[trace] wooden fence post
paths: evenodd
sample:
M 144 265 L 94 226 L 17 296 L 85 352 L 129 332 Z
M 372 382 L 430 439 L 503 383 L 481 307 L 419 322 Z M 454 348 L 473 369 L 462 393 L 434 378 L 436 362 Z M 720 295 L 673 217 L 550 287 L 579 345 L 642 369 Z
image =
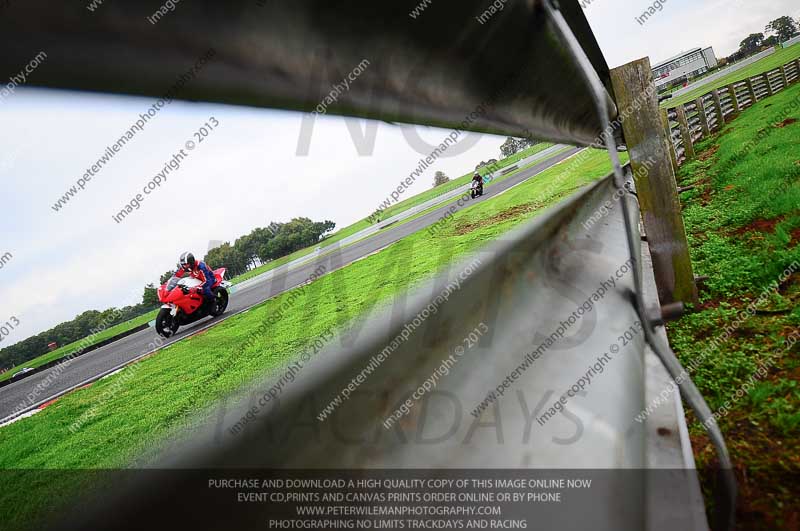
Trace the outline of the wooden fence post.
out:
M 738 115 L 741 111 L 739 103 L 737 98 L 735 89 L 734 84 L 730 84 L 728 88 L 729 93 L 733 109 L 733 115 Z
M 653 85 L 652 72 L 649 59 L 644 58 L 611 70 L 611 78 L 618 108 L 628 116 L 622 123 L 624 136 L 630 157 L 643 223 L 652 260 L 659 297 L 661 305 L 679 301 L 690 303 L 697 302 L 697 295 L 674 172 L 666 142 L 671 140 L 665 137 L 664 116 L 660 111 Z
M 703 133 L 703 137 L 706 138 L 710 136 L 711 132 L 709 126 L 704 103 L 702 96 L 695 100 L 697 108 L 701 126 Z
M 789 83 L 786 71 L 785 66 L 781 65 L 780 70 L 783 82 L 783 87 L 784 89 L 788 88 Z
M 666 142 L 668 151 L 674 172 L 678 170 L 678 163 L 677 156 L 672 138 L 672 134 L 671 127 L 669 123 L 668 113 L 668 109 L 660 109 L 661 118 L 666 134 Z
M 691 131 L 687 120 L 685 108 L 683 105 L 679 105 L 676 109 L 678 123 L 679 125 L 684 147 L 687 162 L 695 157 L 695 153 L 693 145 Z
M 767 93 L 768 96 L 773 96 L 774 92 L 771 85 L 768 73 L 764 73 L 762 76 L 764 79 L 766 85 Z
M 750 95 L 751 102 L 751 106 L 758 102 L 754 88 L 752 78 L 748 78 L 745 80 L 748 91 Z
M 720 98 L 718 90 L 714 89 L 711 93 L 714 101 L 715 110 L 717 117 L 717 124 L 720 129 L 724 126 L 725 122 L 724 115 Z

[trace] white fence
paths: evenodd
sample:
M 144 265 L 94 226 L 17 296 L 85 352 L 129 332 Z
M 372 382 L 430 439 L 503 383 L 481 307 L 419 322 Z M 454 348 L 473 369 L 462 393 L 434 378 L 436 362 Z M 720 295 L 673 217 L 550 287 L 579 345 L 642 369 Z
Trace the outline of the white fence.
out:
M 782 48 L 787 48 L 795 44 L 800 43 L 800 35 L 798 35 L 786 41 L 781 44 Z

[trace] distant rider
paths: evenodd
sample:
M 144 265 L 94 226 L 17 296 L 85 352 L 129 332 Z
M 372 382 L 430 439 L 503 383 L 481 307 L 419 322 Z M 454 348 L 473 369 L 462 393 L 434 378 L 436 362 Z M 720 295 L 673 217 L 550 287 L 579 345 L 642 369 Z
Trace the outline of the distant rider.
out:
M 483 177 L 477 172 L 475 172 L 472 179 L 472 183 L 473 187 L 477 182 L 477 187 L 481 194 L 482 194 L 484 182 Z
M 187 274 L 191 277 L 203 282 L 202 293 L 206 300 L 212 300 L 216 297 L 211 290 L 216 281 L 214 274 L 208 266 L 202 261 L 197 261 L 192 253 L 186 252 L 179 256 L 178 270 L 175 275 L 180 278 Z

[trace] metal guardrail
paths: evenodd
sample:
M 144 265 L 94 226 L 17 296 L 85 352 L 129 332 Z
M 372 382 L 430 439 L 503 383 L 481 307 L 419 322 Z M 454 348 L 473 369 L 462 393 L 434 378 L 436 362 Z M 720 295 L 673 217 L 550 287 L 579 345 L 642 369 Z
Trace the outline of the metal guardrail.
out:
M 274 2 L 247 0 L 182 2 L 175 12 L 152 24 L 146 18 L 162 7 L 163 0 L 103 2 L 93 13 L 85 5 L 54 0 L 10 2 L 0 19 L 0 33 L 7 44 L 0 58 L 0 73 L 14 74 L 42 49 L 48 58 L 27 83 L 40 86 L 155 96 L 159 97 L 210 48 L 217 53 L 181 91 L 179 98 L 312 112 L 365 58 L 371 64 L 325 109 L 325 113 L 541 139 L 583 146 L 593 143 L 599 134 L 588 89 L 580 83 L 563 82 L 579 78 L 579 73 L 563 48 L 557 45 L 540 0 L 505 3 L 486 26 L 474 20 L 487 8 L 484 0 L 463 0 L 455 10 L 450 4 L 431 5 L 419 19 L 411 19 L 407 2 L 377 2 L 358 0 L 341 4 L 314 0 Z M 563 2 L 562 10 L 611 94 L 608 66 L 578 2 Z
M 226 401 L 234 407 L 180 440 L 157 466 L 167 470 L 186 469 L 201 463 L 210 470 L 309 469 L 378 469 L 397 468 L 424 470 L 422 477 L 436 477 L 436 470 L 480 468 L 509 469 L 583 470 L 602 486 L 591 491 L 603 494 L 599 503 L 582 505 L 582 511 L 541 512 L 531 505 L 525 513 L 547 528 L 579 522 L 591 523 L 593 529 L 636 530 L 661 528 L 645 508 L 659 506 L 657 513 L 669 512 L 672 526 L 681 522 L 684 529 L 702 529 L 686 509 L 696 478 L 690 469 L 678 478 L 680 500 L 675 499 L 674 468 L 690 468 L 690 463 L 671 461 L 672 480 L 648 470 L 647 426 L 633 420 L 645 406 L 643 334 L 633 334 L 629 344 L 611 356 L 607 368 L 581 395 L 570 399 L 566 412 L 541 425 L 536 419 L 599 360 L 639 318 L 629 300 L 633 286 L 630 270 L 620 274 L 629 258 L 621 210 L 613 209 L 605 220 L 586 229 L 583 222 L 610 200 L 615 190 L 609 176 L 419 287 L 406 306 L 390 308 L 362 323 L 364 332 L 353 347 L 331 346 L 284 387 L 277 402 L 263 403 L 273 380 L 254 381 L 243 393 Z M 166 474 L 154 484 L 152 472 L 129 473 L 131 480 L 124 490 L 105 495 L 62 522 L 61 529 L 87 529 L 119 522 L 132 529 L 146 524 L 152 514 L 164 515 L 161 525 L 178 524 L 176 508 L 207 486 L 208 474 Z M 402 423 L 387 431 L 382 425 L 399 403 L 460 346 L 482 322 L 488 331 L 437 384 L 430 399 L 414 406 Z M 229 497 L 217 496 L 192 507 L 192 518 L 210 528 L 245 528 L 269 516 L 260 504 L 232 505 Z M 345 400 L 320 423 L 318 414 L 412 323 L 418 322 L 437 294 L 458 277 L 463 281 L 436 313 L 431 313 L 370 373 L 351 400 Z M 470 413 L 532 353 L 566 325 L 569 332 L 542 353 L 502 397 L 475 418 Z M 604 285 L 609 288 L 576 321 L 572 317 Z M 466 279 L 459 275 L 478 259 L 481 263 Z M 627 511 L 618 511 L 610 500 L 625 500 Z M 670 511 L 662 501 L 666 495 L 675 500 Z M 244 432 L 235 428 L 249 418 Z M 611 470 L 624 470 L 624 478 Z
M 264 428 L 236 435 L 230 428 L 247 418 L 254 405 L 238 403 L 236 414 L 177 441 L 160 465 L 166 467 L 423 468 L 422 473 L 435 477 L 434 468 L 462 467 L 625 469 L 631 475 L 607 477 L 596 503 L 575 510 L 551 512 L 537 523 L 559 525 L 574 517 L 596 529 L 666 529 L 649 511 L 666 491 L 647 481 L 647 426 L 633 419 L 643 409 L 645 336 L 674 376 L 675 365 L 654 340 L 649 321 L 638 335 L 629 328 L 643 311 L 641 287 L 623 275 L 587 308 L 582 304 L 641 251 L 631 233 L 636 212 L 628 196 L 600 222 L 586 229 L 583 222 L 622 189 L 619 173 L 574 196 L 490 247 L 481 264 L 432 315 L 415 324 L 431 302 L 431 293 L 419 290 L 406 307 L 367 322 L 358 347 L 332 348 L 283 390 L 278 408 L 269 408 L 251 424 Z M 0 60 L 0 70 L 12 69 L 43 43 L 55 44 L 35 81 L 39 86 L 157 95 L 184 69 L 210 47 L 218 53 L 181 95 L 185 98 L 309 111 L 370 51 L 370 67 L 327 112 L 588 145 L 606 142 L 616 171 L 620 171 L 608 123 L 616 114 L 607 66 L 577 2 L 562 2 L 559 9 L 543 1 L 506 3 L 489 27 L 470 25 L 472 12 L 485 10 L 484 2 L 467 0 L 457 10 L 432 8 L 421 21 L 399 24 L 408 18 L 407 5 L 361 1 L 342 4 L 305 0 L 289 3 L 267 3 L 259 12 L 249 1 L 181 3 L 181 15 L 150 24 L 140 16 L 161 7 L 157 1 L 107 3 L 100 16 L 87 17 L 83 6 L 43 0 L 8 5 L 0 29 L 11 44 Z M 392 412 L 390 405 L 442 363 L 442 358 L 482 323 L 490 330 L 436 388 L 457 398 L 462 411 L 473 411 L 514 374 L 516 390 L 545 394 L 540 405 L 567 392 L 606 355 L 611 368 L 599 374 L 585 395 L 572 396 L 570 415 L 531 418 L 539 406 L 530 402 L 525 418 L 503 420 L 510 428 L 527 430 L 528 436 L 492 447 L 498 431 L 456 426 L 453 434 L 471 435 L 472 445 L 449 435 L 432 444 L 409 447 L 396 438 L 380 438 L 368 449 L 352 444 L 353 437 L 375 436 L 376 422 Z M 142 477 L 57 524 L 62 528 L 141 528 L 157 513 L 161 524 L 183 525 L 188 512 L 193 523 L 227 528 L 264 521 L 258 503 L 224 510 L 225 497 L 183 497 L 196 492 L 198 475 L 172 475 L 157 483 Z M 310 425 L 313 438 L 289 428 L 272 446 L 274 428 L 291 427 L 332 400 L 388 348 L 391 354 L 370 371 L 367 385 L 375 385 L 373 399 L 345 400 L 322 421 Z M 476 414 L 479 428 L 501 422 L 485 412 L 505 412 L 515 401 L 500 399 Z M 429 401 L 425 411 L 439 427 L 452 404 Z M 627 355 L 603 351 L 631 330 Z M 520 364 L 549 339 L 550 343 L 531 369 L 519 370 Z M 566 445 L 562 429 L 574 427 L 574 418 L 581 419 L 581 435 Z M 680 505 L 675 505 L 672 525 L 694 530 L 703 526 L 682 520 Z M 427 286 L 436 296 L 449 278 L 441 274 Z M 685 484 L 697 484 L 693 473 L 684 474 Z M 419 425 L 420 407 L 407 422 Z M 696 405 L 696 389 L 689 387 L 687 396 Z M 558 330 L 575 326 L 570 336 Z M 204 488 L 209 476 L 199 475 Z M 423 441 L 436 435 L 422 432 Z

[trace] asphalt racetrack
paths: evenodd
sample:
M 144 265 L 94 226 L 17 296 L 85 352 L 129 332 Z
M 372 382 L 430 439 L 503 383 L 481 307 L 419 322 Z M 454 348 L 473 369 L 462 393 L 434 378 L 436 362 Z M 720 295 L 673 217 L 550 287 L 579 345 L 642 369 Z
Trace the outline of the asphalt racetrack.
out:
M 0 420 L 6 421 L 76 388 L 89 383 L 120 368 L 153 350 L 153 342 L 156 337 L 155 329 L 151 327 L 76 358 L 56 376 L 49 376 L 49 385 L 43 383 L 56 367 L 35 374 L 0 389 Z M 285 266 L 276 269 L 272 277 L 232 292 L 226 314 L 214 319 L 205 319 L 179 330 L 177 335 L 164 342 L 163 346 L 174 343 L 235 313 L 240 312 L 304 283 L 320 265 L 326 265 L 327 272 L 331 272 L 330 263 L 335 260 L 336 265 L 344 266 L 379 250 L 435 223 L 455 204 L 451 202 L 417 218 L 395 226 L 390 226 L 371 236 L 339 249 L 334 259 L 328 254 L 290 269 Z M 470 200 L 460 207 L 453 207 L 459 210 L 487 200 L 536 175 L 578 152 L 582 148 L 571 148 L 515 175 L 486 188 L 483 196 L 475 200 Z

